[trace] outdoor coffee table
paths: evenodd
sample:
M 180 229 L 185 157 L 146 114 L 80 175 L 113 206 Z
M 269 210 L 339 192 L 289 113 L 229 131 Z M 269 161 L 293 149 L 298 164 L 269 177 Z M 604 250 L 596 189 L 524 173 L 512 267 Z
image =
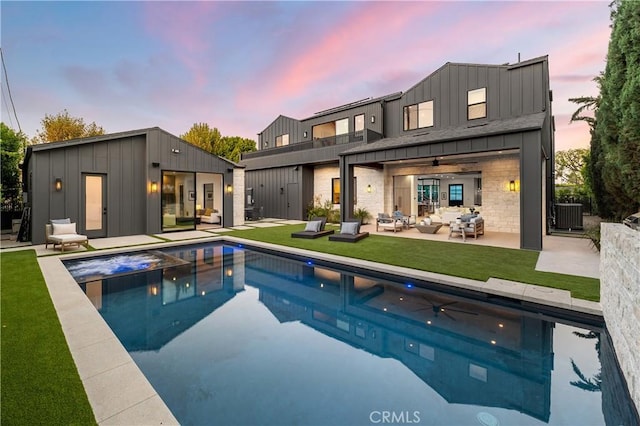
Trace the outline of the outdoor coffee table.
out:
M 437 233 L 442 226 L 444 224 L 437 222 L 435 222 L 429 225 L 416 224 L 415 227 L 422 233 L 426 233 L 433 234 Z

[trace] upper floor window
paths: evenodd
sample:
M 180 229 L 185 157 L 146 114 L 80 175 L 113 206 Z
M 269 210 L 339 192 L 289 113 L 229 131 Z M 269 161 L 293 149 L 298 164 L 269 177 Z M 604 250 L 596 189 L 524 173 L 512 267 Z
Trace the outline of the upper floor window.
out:
M 481 88 L 477 89 L 468 91 L 468 120 L 483 118 L 487 116 L 486 101 L 486 88 Z
M 318 139 L 327 138 L 349 133 L 349 119 L 347 118 L 312 126 L 312 135 L 313 139 Z
M 364 114 L 359 114 L 361 115 L 356 115 L 354 118 L 354 132 L 364 131 L 364 118 L 365 118 Z
M 282 134 L 284 135 L 277 136 L 276 139 L 276 147 L 280 146 L 284 146 L 289 144 L 289 134 Z
M 404 130 L 411 130 L 433 126 L 433 101 L 427 101 L 422 103 L 406 106 L 404 108 Z

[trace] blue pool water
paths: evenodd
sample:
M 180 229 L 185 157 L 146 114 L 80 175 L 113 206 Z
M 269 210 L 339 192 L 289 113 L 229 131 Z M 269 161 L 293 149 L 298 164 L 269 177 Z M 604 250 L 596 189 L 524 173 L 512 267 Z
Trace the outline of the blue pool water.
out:
M 186 425 L 359 425 L 392 424 L 450 425 L 634 425 L 637 419 L 618 371 L 610 341 L 602 329 L 433 290 L 422 283 L 397 282 L 374 275 L 357 275 L 328 266 L 220 244 L 164 249 L 165 256 L 176 259 L 174 266 L 133 274 L 84 280 L 81 286 L 180 423 Z

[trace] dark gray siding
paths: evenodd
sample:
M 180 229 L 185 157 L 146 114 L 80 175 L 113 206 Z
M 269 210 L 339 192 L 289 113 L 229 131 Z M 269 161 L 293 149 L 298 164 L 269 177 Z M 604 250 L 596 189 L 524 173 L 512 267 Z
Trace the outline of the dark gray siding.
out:
M 257 147 L 258 150 L 266 149 L 275 147 L 276 137 L 285 134 L 289 134 L 289 144 L 296 143 L 303 140 L 303 130 L 301 130 L 301 123 L 297 120 L 281 115 L 262 132 L 259 135 Z M 265 142 L 269 145 L 265 147 Z
M 71 146 L 33 152 L 30 162 L 33 166 L 32 185 L 30 189 L 32 208 L 32 243 L 44 243 L 44 224 L 51 219 L 70 217 L 72 221 L 77 223 L 78 232 L 85 232 L 81 222 L 82 178 L 83 174 L 92 173 L 105 175 L 107 182 L 107 236 L 141 234 L 145 233 L 146 190 L 145 170 L 141 165 L 145 163 L 145 137 L 141 135 L 88 144 Z M 52 186 L 56 178 L 61 178 L 63 182 L 63 190 L 57 193 Z
M 247 188 L 253 188 L 255 206 L 263 212 L 264 217 L 292 218 L 303 220 L 306 212 L 306 207 L 313 199 L 313 169 L 301 167 L 281 167 L 269 169 L 250 171 L 245 172 L 245 184 Z M 287 187 L 292 184 L 296 185 L 298 202 L 294 205 L 289 201 Z

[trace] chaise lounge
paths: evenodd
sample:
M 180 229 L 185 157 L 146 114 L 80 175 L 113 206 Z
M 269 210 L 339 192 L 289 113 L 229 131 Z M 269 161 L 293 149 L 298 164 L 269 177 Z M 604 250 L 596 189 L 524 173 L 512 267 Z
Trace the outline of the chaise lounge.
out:
M 45 248 L 48 248 L 49 243 L 53 245 L 53 249 L 55 250 L 56 245 L 60 245 L 62 253 L 66 247 L 73 246 L 81 247 L 80 246 L 88 247 L 88 239 L 86 235 L 77 234 L 76 229 L 76 224 L 66 220 L 52 220 L 52 223 L 45 225 Z
M 304 230 L 292 233 L 290 237 L 295 238 L 313 239 L 332 234 L 334 233 L 334 230 L 325 230 L 325 226 L 327 221 L 326 217 L 313 217 L 307 224 Z
M 330 241 L 346 242 L 350 242 L 354 243 L 360 240 L 369 236 L 369 232 L 360 232 L 361 220 L 349 220 L 342 222 L 340 232 L 340 233 L 328 236 Z

